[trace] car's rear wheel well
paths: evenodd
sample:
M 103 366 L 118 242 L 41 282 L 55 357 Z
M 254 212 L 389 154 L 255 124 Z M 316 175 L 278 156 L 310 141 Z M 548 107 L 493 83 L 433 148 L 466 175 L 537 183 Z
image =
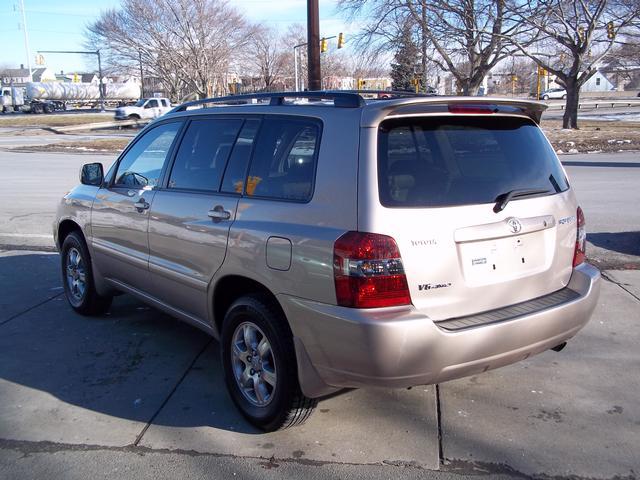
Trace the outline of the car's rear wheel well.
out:
M 262 284 L 256 281 L 246 277 L 235 275 L 230 275 L 219 280 L 215 288 L 213 296 L 213 307 L 214 321 L 218 332 L 222 332 L 222 325 L 226 312 L 235 300 L 243 296 L 250 295 L 259 295 L 263 297 L 285 318 L 284 312 L 274 294 L 266 287 Z
M 74 232 L 78 232 L 86 243 L 86 240 L 79 225 L 71 220 L 63 220 L 58 227 L 58 245 L 61 249 L 65 239 L 70 233 Z

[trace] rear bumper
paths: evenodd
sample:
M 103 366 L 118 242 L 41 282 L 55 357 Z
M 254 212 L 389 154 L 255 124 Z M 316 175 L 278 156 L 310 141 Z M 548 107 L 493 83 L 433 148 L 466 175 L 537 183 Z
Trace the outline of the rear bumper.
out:
M 575 268 L 568 287 L 579 294 L 573 300 L 507 321 L 453 332 L 440 328 L 429 318 L 413 308 L 400 307 L 384 309 L 359 310 L 318 303 L 285 295 L 278 297 L 290 323 L 295 338 L 300 380 L 304 393 L 311 397 L 318 397 L 340 388 L 374 386 L 399 388 L 417 385 L 432 384 L 481 372 L 516 362 L 551 348 L 574 336 L 588 321 L 597 303 L 600 286 L 600 271 L 586 263 Z

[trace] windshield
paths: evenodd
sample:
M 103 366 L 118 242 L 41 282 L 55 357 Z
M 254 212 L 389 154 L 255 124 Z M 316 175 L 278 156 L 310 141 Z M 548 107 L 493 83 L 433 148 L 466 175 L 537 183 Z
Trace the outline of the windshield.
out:
M 140 99 L 133 105 L 137 107 L 142 107 L 145 103 L 148 100 L 146 99 Z
M 523 118 L 454 116 L 448 117 L 422 117 L 402 118 L 384 121 L 379 127 L 378 142 L 378 171 L 380 202 L 387 207 L 436 207 L 494 203 L 499 196 L 514 190 L 544 190 L 552 194 L 567 190 L 569 185 L 555 153 L 540 130 L 532 121 Z

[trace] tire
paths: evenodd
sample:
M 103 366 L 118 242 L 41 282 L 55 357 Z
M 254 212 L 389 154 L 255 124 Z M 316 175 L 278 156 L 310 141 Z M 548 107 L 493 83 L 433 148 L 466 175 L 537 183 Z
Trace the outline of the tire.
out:
M 565 94 L 563 95 L 562 95 L 561 99 L 565 100 L 567 97 L 567 95 Z
M 549 100 L 549 96 L 548 95 L 544 95 L 543 98 L 543 100 Z
M 44 112 L 48 114 L 53 112 L 54 111 L 54 107 L 53 106 L 49 104 L 45 104 L 43 108 Z
M 64 291 L 68 302 L 75 311 L 83 315 L 98 315 L 106 312 L 110 307 L 112 300 L 112 296 L 100 296 L 95 289 L 90 256 L 85 242 L 81 234 L 77 232 L 72 232 L 64 240 L 61 251 L 61 268 Z
M 127 119 L 132 120 L 140 120 L 140 116 L 136 114 L 130 114 L 127 118 Z
M 292 334 L 285 319 L 266 296 L 254 295 L 239 298 L 230 307 L 225 316 L 222 329 L 222 362 L 226 385 L 233 401 L 246 419 L 255 426 L 267 432 L 279 430 L 300 425 L 308 419 L 317 404 L 317 400 L 308 398 L 302 393 L 298 380 L 296 358 Z M 240 388 L 244 378 L 246 388 Z M 247 348 L 247 337 L 252 348 Z M 263 346 L 263 339 L 267 341 L 267 346 Z M 265 351 L 257 355 L 259 348 Z

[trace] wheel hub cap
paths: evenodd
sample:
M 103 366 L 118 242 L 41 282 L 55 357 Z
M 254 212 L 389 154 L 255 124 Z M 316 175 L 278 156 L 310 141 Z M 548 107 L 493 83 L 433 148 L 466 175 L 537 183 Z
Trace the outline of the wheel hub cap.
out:
M 76 301 L 80 301 L 83 299 L 86 289 L 86 280 L 84 263 L 80 252 L 75 248 L 70 248 L 67 253 L 66 262 L 66 278 L 68 289 L 70 294 Z
M 234 377 L 239 388 L 245 398 L 253 405 L 263 407 L 267 405 L 272 401 L 276 388 L 277 378 L 274 355 L 269 341 L 263 331 L 254 323 L 247 321 L 237 327 L 232 337 L 231 360 Z

